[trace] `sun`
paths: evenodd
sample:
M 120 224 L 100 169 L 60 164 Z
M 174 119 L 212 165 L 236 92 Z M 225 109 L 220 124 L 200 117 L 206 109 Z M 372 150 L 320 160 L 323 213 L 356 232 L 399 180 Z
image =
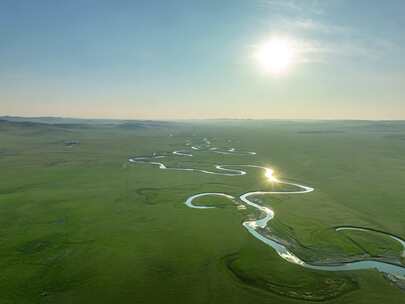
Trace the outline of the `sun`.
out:
M 274 37 L 269 40 L 255 47 L 253 56 L 260 68 L 261 68 L 266 72 L 277 75 L 287 72 L 289 68 L 292 64 L 295 58 L 296 53 L 295 49 L 291 40 L 287 38 Z

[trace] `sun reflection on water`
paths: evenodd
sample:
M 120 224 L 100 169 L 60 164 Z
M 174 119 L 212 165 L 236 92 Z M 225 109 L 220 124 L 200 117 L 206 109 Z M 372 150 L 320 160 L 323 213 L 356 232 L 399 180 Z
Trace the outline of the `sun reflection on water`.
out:
M 279 181 L 274 175 L 274 170 L 270 168 L 266 168 L 265 175 L 265 176 L 270 182 L 275 183 L 279 182 Z

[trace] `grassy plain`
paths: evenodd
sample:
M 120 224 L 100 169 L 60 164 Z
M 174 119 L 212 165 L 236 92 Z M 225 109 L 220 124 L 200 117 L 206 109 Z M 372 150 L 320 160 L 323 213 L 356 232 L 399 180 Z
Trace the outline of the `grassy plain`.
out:
M 205 136 L 216 146 L 257 152 L 256 156 L 225 155 L 209 152 L 195 152 L 193 158 L 173 156 L 163 161 L 169 166 L 180 166 L 207 169 L 216 164 L 254 164 L 274 167 L 280 178 L 287 178 L 315 188 L 311 194 L 266 197 L 263 202 L 273 207 L 277 215 L 272 222 L 273 232 L 290 242 L 291 248 L 304 260 L 327 262 L 333 260 L 355 259 L 360 256 L 382 258 L 398 263 L 401 249 L 396 242 L 372 233 L 336 232 L 333 227 L 350 225 L 382 230 L 405 238 L 405 122 L 310 121 L 302 122 L 272 121 L 207 121 L 174 123 L 112 124 L 49 124 L 0 121 L 0 130 L 0 303 L 267 303 L 303 303 L 309 301 L 323 301 L 327 303 L 399 303 L 405 299 L 405 293 L 374 270 L 336 273 L 313 271 L 285 262 L 269 247 L 253 238 L 240 224 L 251 214 L 251 210 L 238 210 L 233 203 L 218 197 L 209 200 L 222 208 L 207 210 L 188 209 L 183 203 L 188 196 L 201 192 L 223 192 L 236 196 L 249 191 L 272 189 L 259 170 L 249 169 L 249 174 L 242 177 L 224 177 L 188 172 L 164 171 L 146 164 L 128 164 L 128 156 L 162 153 L 184 148 L 187 138 L 198 144 Z M 80 144 L 67 145 L 70 140 Z

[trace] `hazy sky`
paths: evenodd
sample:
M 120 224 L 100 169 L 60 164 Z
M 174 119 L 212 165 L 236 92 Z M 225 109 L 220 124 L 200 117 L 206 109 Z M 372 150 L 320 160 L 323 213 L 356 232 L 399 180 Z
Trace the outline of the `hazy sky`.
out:
M 0 0 L 0 115 L 47 115 L 87 117 L 134 118 L 348 118 L 374 119 L 405 119 L 405 0 L 300 0 L 124 0 Z M 297 58 L 281 76 L 265 73 L 253 56 L 255 48 L 273 37 L 281 37 L 293 43 Z

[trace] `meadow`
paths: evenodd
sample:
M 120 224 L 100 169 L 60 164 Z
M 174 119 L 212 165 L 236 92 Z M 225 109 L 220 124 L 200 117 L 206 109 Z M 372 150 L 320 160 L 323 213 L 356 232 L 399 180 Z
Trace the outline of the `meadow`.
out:
M 203 198 L 197 202 L 219 207 L 215 209 L 197 210 L 188 208 L 183 204 L 190 195 L 203 192 L 223 192 L 237 197 L 245 192 L 272 188 L 261 172 L 250 168 L 247 175 L 238 177 L 201 174 L 197 172 L 162 170 L 150 164 L 130 164 L 129 157 L 159 154 L 168 156 L 164 163 L 168 166 L 208 170 L 219 164 L 249 164 L 272 167 L 279 177 L 314 187 L 315 191 L 306 195 L 266 196 L 262 202 L 272 207 L 277 215 L 271 223 L 271 232 L 288 243 L 289 248 L 304 260 L 317 263 L 344 262 L 361 259 L 365 257 L 405 266 L 405 258 L 399 243 L 378 233 L 353 231 L 336 232 L 335 227 L 346 226 L 365 227 L 405 238 L 405 122 L 381 121 L 284 121 L 226 120 L 167 122 L 83 122 L 77 121 L 61 122 L 6 120 L 0 120 L 0 303 L 300 303 L 313 302 L 336 303 L 400 303 L 405 300 L 405 284 L 387 279 L 386 275 L 375 270 L 332 272 L 305 269 L 281 259 L 274 250 L 251 236 L 241 225 L 242 221 L 256 215 L 249 209 L 238 210 L 232 202 L 220 197 Z M 209 151 L 193 151 L 193 157 L 171 155 L 173 150 L 190 150 L 186 142 L 199 144 L 204 137 L 225 150 L 234 147 L 241 151 L 255 151 L 257 155 L 213 153 Z

